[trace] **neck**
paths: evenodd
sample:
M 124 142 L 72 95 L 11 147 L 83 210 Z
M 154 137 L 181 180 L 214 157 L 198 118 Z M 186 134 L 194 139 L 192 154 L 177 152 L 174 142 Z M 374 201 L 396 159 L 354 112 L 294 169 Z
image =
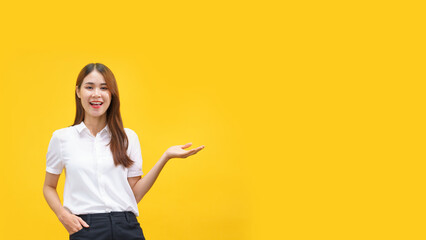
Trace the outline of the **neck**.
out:
M 98 132 L 99 132 L 105 127 L 107 123 L 106 119 L 106 115 L 104 114 L 103 116 L 99 117 L 91 117 L 86 115 L 84 121 L 84 123 L 86 126 L 95 137 Z

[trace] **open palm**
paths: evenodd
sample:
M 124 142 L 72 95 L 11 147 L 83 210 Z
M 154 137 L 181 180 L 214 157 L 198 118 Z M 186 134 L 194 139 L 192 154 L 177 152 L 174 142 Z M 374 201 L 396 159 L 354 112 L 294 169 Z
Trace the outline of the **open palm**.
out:
M 184 145 L 181 145 L 173 146 L 167 149 L 165 153 L 168 158 L 185 158 L 194 154 L 195 154 L 205 147 L 204 145 L 201 146 L 194 149 L 188 150 L 184 150 L 184 149 L 189 147 L 193 144 L 192 143 L 188 143 Z

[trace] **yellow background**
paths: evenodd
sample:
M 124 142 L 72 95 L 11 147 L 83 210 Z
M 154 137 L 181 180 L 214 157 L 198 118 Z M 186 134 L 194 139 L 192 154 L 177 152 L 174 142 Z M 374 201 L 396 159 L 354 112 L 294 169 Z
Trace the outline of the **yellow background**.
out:
M 124 125 L 139 134 L 143 158 L 143 170 L 146 174 L 168 147 L 193 142 L 194 146 L 205 145 L 205 149 L 188 159 L 172 159 L 165 167 L 151 190 L 139 204 L 141 226 L 147 239 L 204 239 L 425 239 L 425 133 L 425 39 L 424 35 L 425 7 L 420 1 L 182 1 L 48 1 L 24 1 L 0 4 L 0 44 L 1 160 L 0 176 L 1 198 L 0 239 L 68 239 L 68 234 L 46 203 L 42 193 L 47 147 L 53 131 L 71 125 L 75 115 L 74 86 L 78 72 L 89 62 L 101 62 L 110 67 L 118 80 Z M 62 199 L 64 175 L 61 175 L 59 193 Z

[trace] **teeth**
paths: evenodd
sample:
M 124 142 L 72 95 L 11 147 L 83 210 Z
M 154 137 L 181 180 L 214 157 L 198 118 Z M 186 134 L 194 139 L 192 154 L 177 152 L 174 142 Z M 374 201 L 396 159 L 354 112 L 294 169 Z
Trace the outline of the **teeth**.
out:
M 94 103 L 93 102 L 90 104 L 95 105 L 101 105 L 103 103 L 98 102 Z

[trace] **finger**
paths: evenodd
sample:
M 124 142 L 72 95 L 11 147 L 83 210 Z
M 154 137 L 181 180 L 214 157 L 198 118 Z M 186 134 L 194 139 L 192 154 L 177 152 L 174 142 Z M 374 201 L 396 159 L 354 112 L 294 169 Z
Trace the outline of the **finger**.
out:
M 201 150 L 206 146 L 203 145 L 199 147 L 194 149 L 188 150 L 187 150 L 185 154 L 181 155 L 181 158 L 186 158 L 190 156 L 195 154 Z
M 204 148 L 204 146 L 201 146 L 195 149 L 192 150 L 194 150 L 193 153 L 194 154 L 198 153 L 198 152 Z
M 193 152 L 192 155 L 193 155 L 199 152 L 199 150 L 197 150 Z
M 187 156 L 190 156 L 196 154 L 198 151 L 196 149 L 192 149 L 194 150 L 189 151 Z
M 188 143 L 184 145 L 180 145 L 182 146 L 180 147 L 184 149 L 190 147 L 192 144 L 193 143 Z
M 78 218 L 78 219 L 82 226 L 83 225 L 85 227 L 89 227 L 89 226 L 84 220 L 79 217 Z
M 202 149 L 206 147 L 203 145 L 199 147 L 198 146 L 197 151 L 203 150 Z

